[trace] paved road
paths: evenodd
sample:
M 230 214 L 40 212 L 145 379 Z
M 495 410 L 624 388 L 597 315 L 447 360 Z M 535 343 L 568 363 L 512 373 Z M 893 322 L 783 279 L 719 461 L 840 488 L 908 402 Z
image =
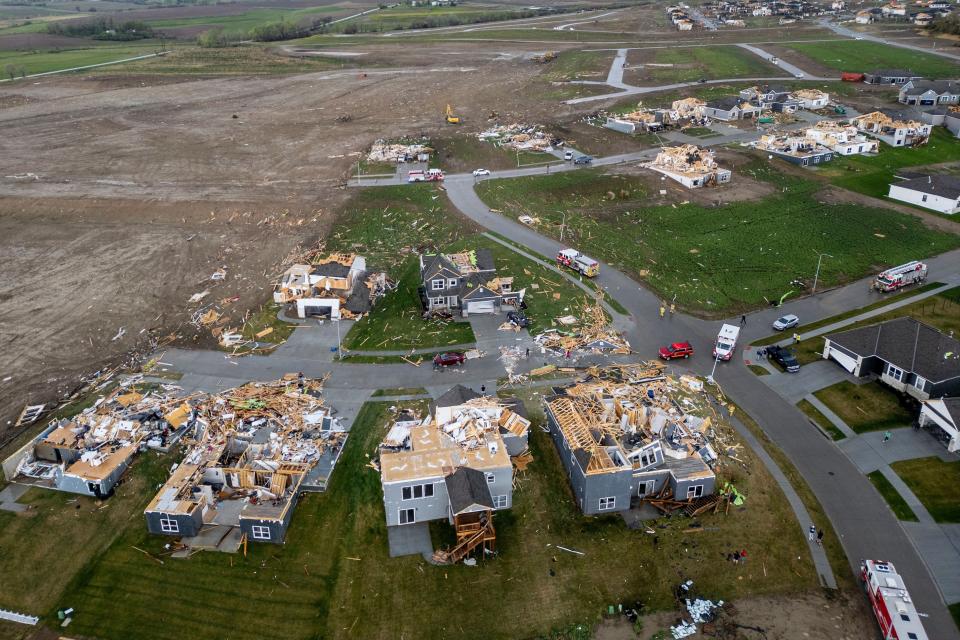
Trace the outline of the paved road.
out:
M 796 66 L 783 60 L 779 59 L 774 55 L 758 47 L 748 44 L 738 44 L 738 46 L 747 50 L 767 61 L 778 66 L 797 78 L 807 78 L 819 80 L 826 80 L 828 78 L 818 77 L 808 73 Z
M 768 390 L 761 380 L 739 362 L 733 361 L 719 366 L 715 376 L 722 389 L 759 423 L 774 443 L 782 449 L 797 468 L 819 500 L 842 542 L 852 570 L 855 574 L 861 559 L 872 558 L 893 561 L 904 577 L 920 610 L 930 615 L 924 622 L 930 636 L 940 639 L 960 639 L 960 635 L 926 566 L 905 531 L 874 487 L 852 461 L 831 441 L 811 434 L 806 417 L 794 406 Z M 626 334 L 641 356 L 652 356 L 657 346 L 682 336 L 691 340 L 701 353 L 708 352 L 720 324 L 678 314 L 666 319 L 658 319 L 659 299 L 630 278 L 606 264 L 602 264 L 597 282 L 612 294 L 633 315 L 634 325 Z M 472 180 L 452 179 L 446 183 L 451 202 L 463 213 L 480 224 L 544 255 L 550 256 L 560 247 L 559 243 L 490 210 L 474 192 Z M 751 331 L 768 332 L 767 319 L 779 313 L 788 313 L 803 306 L 806 321 L 813 321 L 838 312 L 821 303 L 818 297 L 784 305 L 779 311 L 755 313 L 748 322 Z M 868 296 L 868 278 L 833 292 L 827 299 L 847 309 L 858 308 Z M 960 268 L 960 250 L 931 261 L 950 271 Z M 691 361 L 694 372 L 708 374 L 712 364 L 708 357 Z
M 960 60 L 960 55 L 950 53 L 941 49 L 935 49 L 887 39 L 861 32 L 852 30 L 828 19 L 822 19 L 820 24 L 838 34 L 852 38 L 880 43 L 888 45 L 939 56 L 956 60 Z
M 595 16 L 587 20 L 582 20 L 561 25 L 554 27 L 554 30 L 562 31 L 567 30 L 574 31 L 573 27 L 583 24 L 587 24 L 595 22 L 600 19 L 606 17 L 619 13 L 620 10 L 615 10 Z

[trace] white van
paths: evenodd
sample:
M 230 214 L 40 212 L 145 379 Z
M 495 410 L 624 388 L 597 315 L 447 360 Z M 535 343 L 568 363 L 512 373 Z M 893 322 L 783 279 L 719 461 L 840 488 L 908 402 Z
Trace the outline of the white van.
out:
M 737 325 L 723 324 L 719 333 L 713 352 L 713 357 L 721 360 L 728 361 L 731 359 L 734 353 L 740 329 Z

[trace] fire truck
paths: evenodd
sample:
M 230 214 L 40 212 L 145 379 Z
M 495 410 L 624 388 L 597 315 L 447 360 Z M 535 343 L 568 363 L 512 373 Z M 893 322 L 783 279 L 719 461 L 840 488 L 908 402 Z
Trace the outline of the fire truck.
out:
M 569 268 L 588 277 L 595 277 L 599 272 L 599 264 L 596 260 L 584 255 L 573 249 L 568 248 L 559 251 L 556 258 L 558 266 Z
M 902 579 L 892 563 L 873 560 L 864 560 L 861 565 L 861 578 L 866 588 L 873 611 L 881 630 L 883 640 L 930 640 L 920 621 L 920 617 Z
M 873 288 L 882 292 L 892 292 L 910 284 L 923 282 L 926 278 L 928 272 L 928 268 L 926 264 L 918 261 L 914 261 L 886 270 L 877 275 L 873 283 Z

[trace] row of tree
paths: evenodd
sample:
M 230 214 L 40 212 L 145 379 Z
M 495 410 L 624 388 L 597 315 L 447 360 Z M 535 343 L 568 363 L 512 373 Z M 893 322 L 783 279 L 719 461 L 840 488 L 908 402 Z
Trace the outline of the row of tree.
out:
M 87 19 L 52 21 L 47 24 L 46 31 L 51 34 L 72 37 L 83 37 L 104 40 L 128 41 L 151 38 L 155 35 L 152 27 L 141 21 L 116 21 L 110 17 L 100 17 L 92 19 Z
M 942 33 L 956 35 L 960 35 L 960 16 L 956 13 L 951 13 L 934 20 L 929 27 L 929 29 L 937 33 Z

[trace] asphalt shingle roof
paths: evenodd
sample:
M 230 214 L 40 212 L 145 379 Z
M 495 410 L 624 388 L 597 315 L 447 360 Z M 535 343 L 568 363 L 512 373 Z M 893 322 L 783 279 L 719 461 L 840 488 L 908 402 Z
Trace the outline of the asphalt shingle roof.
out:
M 861 357 L 875 356 L 903 370 L 914 373 L 934 383 L 960 377 L 960 342 L 936 329 L 909 317 L 903 317 L 872 325 L 831 334 L 824 337 Z
M 470 400 L 482 397 L 480 394 L 462 385 L 457 384 L 440 396 L 436 401 L 436 407 L 445 407 L 458 406 Z
M 449 500 L 453 513 L 457 514 L 467 511 L 476 511 L 478 507 L 489 509 L 493 509 L 494 505 L 487 481 L 485 473 L 468 467 L 460 467 L 453 473 L 445 477 L 445 482 Z
M 936 195 L 950 199 L 956 199 L 960 198 L 960 178 L 948 175 L 931 175 L 927 176 L 921 176 L 894 183 L 894 186 L 912 190 L 931 195 Z

